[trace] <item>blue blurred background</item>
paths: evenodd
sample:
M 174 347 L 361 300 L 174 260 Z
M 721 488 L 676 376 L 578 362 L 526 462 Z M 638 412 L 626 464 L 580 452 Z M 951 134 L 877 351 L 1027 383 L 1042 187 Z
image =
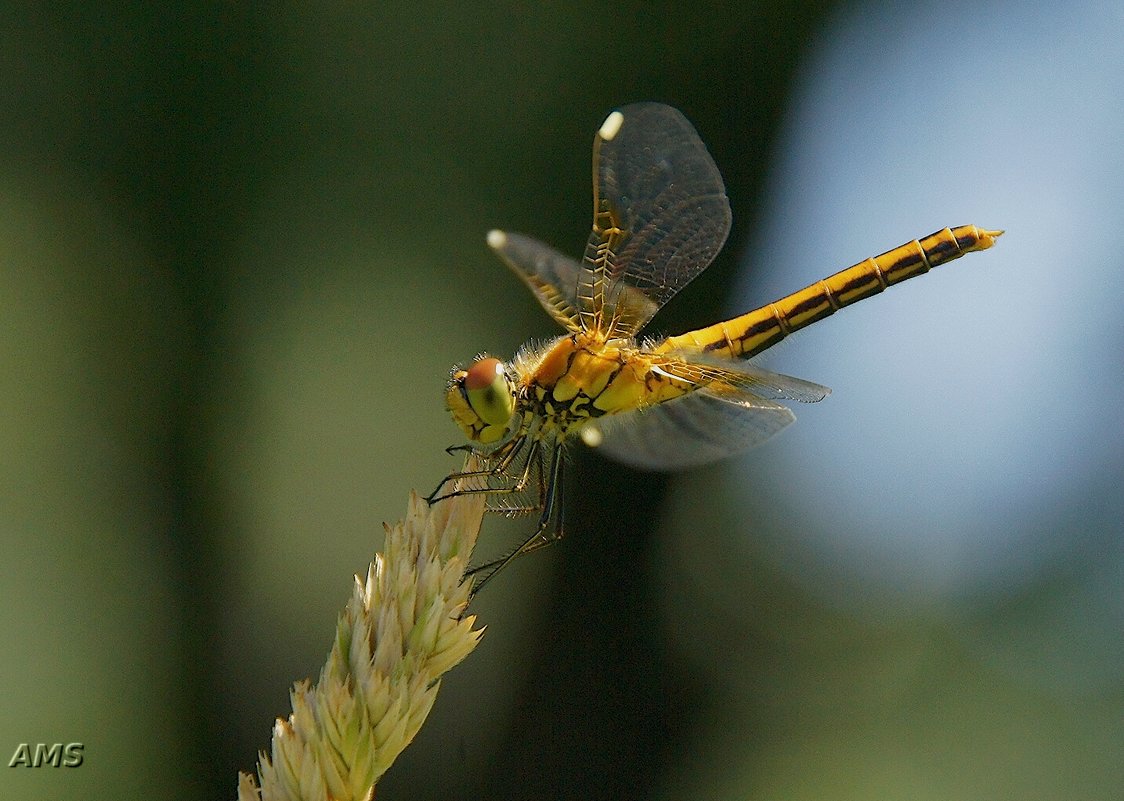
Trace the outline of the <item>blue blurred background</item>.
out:
M 73 13 L 12 6 L 0 24 L 0 538 L 1 754 L 23 743 L 85 742 L 81 768 L 8 769 L 0 777 L 2 798 L 233 798 L 237 771 L 251 769 L 294 680 L 317 675 L 351 586 L 414 487 L 426 491 L 457 462 L 442 451 L 459 438 L 440 401 L 449 364 L 555 334 L 551 321 L 482 244 L 489 227 L 525 231 L 578 255 L 588 226 L 591 136 L 610 108 L 639 99 L 670 102 L 694 122 L 726 178 L 736 223 L 717 262 L 654 321 L 652 332 L 676 333 L 757 306 L 861 259 L 949 224 L 1006 228 L 996 249 L 952 264 L 815 326 L 766 355 L 765 366 L 832 386 L 834 393 L 775 440 L 737 460 L 675 477 L 638 474 L 582 452 L 573 460 L 566 541 L 510 568 L 474 604 L 489 632 L 476 653 L 448 677 L 429 723 L 382 782 L 379 798 L 1120 799 L 1124 782 L 1124 415 L 1115 399 L 1124 343 L 1117 233 L 1124 210 L 1124 11 L 1106 2 L 997 2 L 518 5 L 115 5 Z M 500 550 L 526 526 L 488 520 L 485 547 Z

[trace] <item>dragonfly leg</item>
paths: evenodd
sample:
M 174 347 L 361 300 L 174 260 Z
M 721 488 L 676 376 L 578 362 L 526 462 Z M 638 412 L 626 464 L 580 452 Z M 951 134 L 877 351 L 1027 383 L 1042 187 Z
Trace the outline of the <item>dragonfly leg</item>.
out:
M 563 481 L 565 473 L 557 456 L 552 462 L 552 489 L 543 493 L 544 498 L 549 499 L 541 505 L 542 512 L 536 532 L 516 549 L 515 556 L 525 555 L 555 543 L 565 537 L 564 518 L 565 505 L 562 500 L 565 496 L 563 489 Z
M 526 472 L 514 482 L 516 488 L 508 490 L 504 488 L 480 487 L 457 488 L 442 495 L 442 489 L 451 482 L 480 478 L 486 479 L 503 476 L 519 454 L 526 442 L 526 438 L 521 438 L 511 442 L 504 453 L 493 466 L 479 470 L 454 472 L 442 479 L 432 493 L 426 497 L 427 503 L 431 505 L 445 499 L 469 494 L 515 492 L 521 491 L 526 483 Z M 451 446 L 447 451 L 451 453 L 456 450 L 471 450 L 470 446 Z
M 558 446 L 552 449 L 549 470 L 538 469 L 541 514 L 536 530 L 518 546 L 505 556 L 468 570 L 465 575 L 474 576 L 482 572 L 487 571 L 472 589 L 473 597 L 494 577 L 517 557 L 540 549 L 560 540 L 563 535 L 562 503 L 558 501 L 562 496 L 562 447 Z M 537 450 L 533 457 L 541 459 L 541 452 Z

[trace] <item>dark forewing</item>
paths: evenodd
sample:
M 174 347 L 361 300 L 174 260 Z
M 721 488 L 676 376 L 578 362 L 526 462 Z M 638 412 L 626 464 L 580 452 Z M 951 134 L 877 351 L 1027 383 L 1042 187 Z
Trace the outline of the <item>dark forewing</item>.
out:
M 606 331 L 613 336 L 632 336 L 680 289 L 706 268 L 725 242 L 731 223 L 731 214 L 721 175 L 694 128 L 679 111 L 659 103 L 642 103 L 625 106 L 609 116 L 594 139 L 594 221 L 584 258 L 586 270 L 579 277 L 577 299 L 582 328 Z

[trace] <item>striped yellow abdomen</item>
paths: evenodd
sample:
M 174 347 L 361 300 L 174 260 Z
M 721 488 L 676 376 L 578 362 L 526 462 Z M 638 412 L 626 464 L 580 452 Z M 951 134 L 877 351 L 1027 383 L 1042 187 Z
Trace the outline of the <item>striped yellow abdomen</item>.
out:
M 1003 231 L 992 231 L 968 225 L 951 229 L 947 228 L 854 265 L 775 302 L 727 321 L 666 339 L 655 348 L 656 352 L 701 352 L 730 358 L 750 358 L 777 343 L 787 335 L 829 316 L 839 309 L 881 292 L 889 286 L 922 274 L 939 265 L 971 252 L 989 248 Z

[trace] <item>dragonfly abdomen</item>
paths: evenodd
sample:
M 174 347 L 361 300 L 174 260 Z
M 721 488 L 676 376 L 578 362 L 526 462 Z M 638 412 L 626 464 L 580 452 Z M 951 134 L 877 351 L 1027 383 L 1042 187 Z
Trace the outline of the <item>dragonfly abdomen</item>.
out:
M 730 320 L 667 339 L 655 349 L 660 352 L 692 351 L 730 358 L 750 358 L 775 344 L 789 334 L 831 315 L 837 310 L 879 293 L 888 287 L 927 272 L 933 268 L 970 252 L 990 248 L 1000 233 L 968 225 L 952 229 L 946 228 L 863 261 L 774 302 Z

